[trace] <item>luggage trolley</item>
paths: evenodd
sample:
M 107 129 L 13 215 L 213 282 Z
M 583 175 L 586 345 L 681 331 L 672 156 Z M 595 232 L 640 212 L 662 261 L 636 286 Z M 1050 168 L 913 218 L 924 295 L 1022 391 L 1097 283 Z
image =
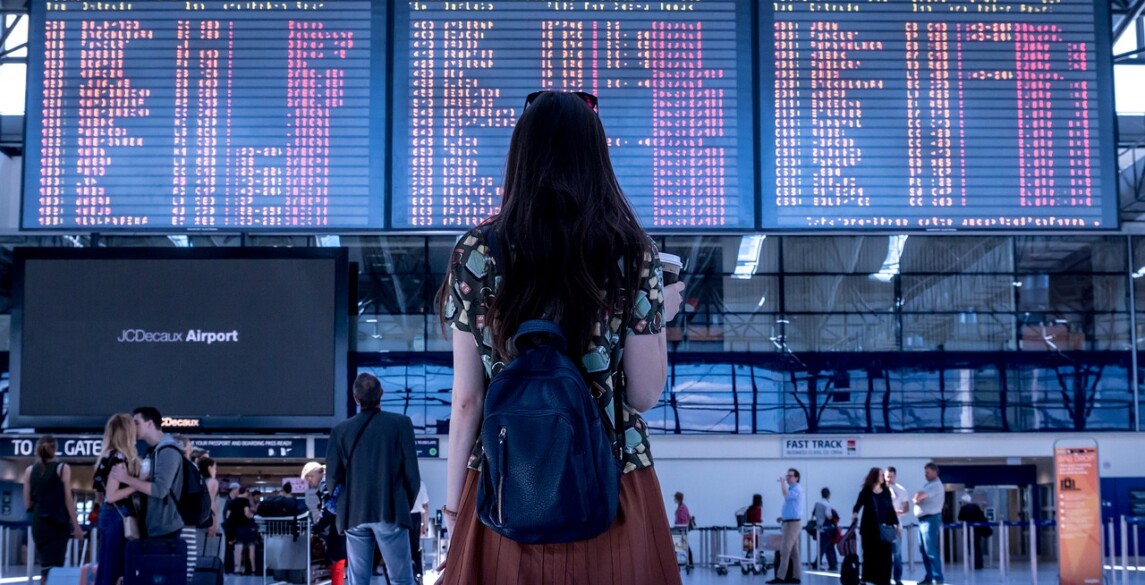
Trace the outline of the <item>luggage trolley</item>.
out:
M 264 540 L 263 584 L 267 584 L 268 572 L 273 561 L 274 570 L 302 570 L 305 574 L 305 585 L 313 585 L 313 569 L 311 555 L 311 517 L 308 510 L 291 517 L 265 517 L 256 515 L 254 519 Z M 298 559 L 304 556 L 305 564 L 301 567 L 296 567 Z
M 688 540 L 689 525 L 673 525 L 670 529 L 672 535 L 676 559 L 679 568 L 684 570 L 686 574 L 690 575 L 694 567 L 690 560 L 690 548 Z
M 728 567 L 739 565 L 742 575 L 753 574 L 764 574 L 770 566 L 767 560 L 763 545 L 763 526 L 759 524 L 745 524 L 739 527 L 739 532 L 742 536 L 743 546 L 743 555 L 718 555 L 715 567 L 717 574 L 722 576 L 728 574 Z

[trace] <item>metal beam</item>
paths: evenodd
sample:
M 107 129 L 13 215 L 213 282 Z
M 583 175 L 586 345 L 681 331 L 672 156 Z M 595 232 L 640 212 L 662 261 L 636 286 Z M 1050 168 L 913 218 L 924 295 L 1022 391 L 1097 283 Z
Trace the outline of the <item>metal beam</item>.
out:
M 9 38 L 24 17 L 24 14 L 17 14 L 10 22 L 5 24 L 2 32 L 0 32 L 0 49 L 3 49 L 7 44 Z
M 1 48 L 4 46 L 0 44 L 0 65 L 11 63 L 27 63 L 27 57 L 11 57 L 10 55 L 23 49 L 27 49 L 28 45 L 26 42 L 9 48 Z
M 1143 11 L 1145 11 L 1145 0 L 1135 0 L 1131 6 L 1127 9 L 1126 14 L 1116 25 L 1113 32 L 1112 43 L 1116 44 L 1120 38 L 1141 16 Z

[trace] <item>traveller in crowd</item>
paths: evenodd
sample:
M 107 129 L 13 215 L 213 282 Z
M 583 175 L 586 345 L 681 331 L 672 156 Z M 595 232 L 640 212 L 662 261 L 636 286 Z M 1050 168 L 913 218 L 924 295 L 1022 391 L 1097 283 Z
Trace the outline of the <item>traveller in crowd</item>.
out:
M 931 461 L 924 466 L 924 475 L 926 480 L 921 489 L 913 496 L 914 512 L 919 523 L 920 541 L 920 549 L 926 574 L 924 580 L 919 582 L 919 585 L 943 585 L 942 555 L 939 549 L 940 531 L 942 527 L 942 516 L 945 494 L 944 486 L 940 479 L 938 466 Z
M 184 451 L 183 445 L 172 436 L 163 432 L 161 415 L 155 407 L 138 407 L 132 414 L 138 437 L 148 444 L 149 448 L 142 462 L 140 477 L 132 477 L 124 467 L 118 466 L 111 471 L 111 478 L 133 488 L 147 498 L 144 507 L 146 512 L 144 533 L 147 538 L 178 538 L 183 526 L 175 501 L 178 497 L 181 487 L 174 482 L 181 468 Z M 173 493 L 175 497 L 167 497 Z
M 684 502 L 684 494 L 678 491 L 674 495 L 674 499 L 676 506 L 674 515 L 673 528 L 678 528 L 682 527 L 686 529 L 694 528 L 694 517 L 690 514 L 690 510 Z M 688 547 L 688 567 L 693 566 L 693 554 L 690 545 Z
M 957 516 L 958 522 L 971 523 L 987 523 L 988 519 L 980 506 L 974 502 L 971 493 L 965 493 L 961 498 L 962 503 Z M 993 528 L 986 526 L 974 526 L 972 530 L 974 550 L 974 570 L 983 570 L 983 556 L 989 537 L 993 535 Z
M 665 323 L 674 318 L 682 302 L 683 281 L 664 287 L 657 247 L 644 231 L 618 183 L 609 158 L 607 138 L 596 111 L 597 99 L 586 93 L 543 91 L 529 95 L 510 139 L 500 212 L 462 236 L 455 248 L 437 299 L 440 313 L 452 332 L 454 374 L 446 490 L 443 514 L 453 536 L 443 583 L 472 583 L 477 575 L 493 576 L 484 583 L 600 583 L 623 579 L 630 583 L 680 584 L 668 519 L 650 451 L 647 425 L 640 414 L 658 402 L 667 371 Z M 625 443 L 623 475 L 619 491 L 619 513 L 606 532 L 569 546 L 527 545 L 502 536 L 478 521 L 477 502 L 483 407 L 489 379 L 511 359 L 510 341 L 522 322 L 547 316 L 561 324 L 572 355 L 583 355 L 587 382 L 610 430 L 616 428 Z M 489 234 L 498 241 L 499 261 L 489 247 Z M 556 579 L 544 570 L 552 566 L 566 567 Z M 615 421 L 615 399 L 623 409 L 622 420 Z M 623 563 L 598 562 L 607 558 L 624 559 Z
M 234 572 L 235 560 L 233 557 L 233 553 L 235 542 L 235 536 L 231 531 L 231 526 L 226 520 L 227 514 L 230 507 L 230 503 L 239 497 L 240 483 L 233 481 L 228 484 L 225 496 L 221 498 L 218 509 L 220 512 L 217 522 L 223 534 L 223 558 L 224 566 L 230 572 Z
M 256 548 L 259 535 L 257 525 L 254 519 L 254 512 L 248 490 L 245 486 L 240 486 L 225 511 L 224 529 L 230 536 L 234 543 L 233 555 L 234 563 L 234 572 L 239 575 L 252 574 L 257 573 L 256 558 Z
M 136 408 L 132 413 L 138 437 L 150 446 L 143 461 L 139 477 L 132 476 L 123 465 L 112 469 L 110 478 L 134 489 L 146 497 L 143 506 L 145 512 L 145 538 L 181 538 L 184 524 L 175 503 L 181 495 L 182 485 L 175 481 L 180 472 L 185 452 L 183 445 L 172 436 L 163 432 L 161 415 L 157 408 L 147 406 Z M 194 551 L 188 547 L 188 563 Z M 194 565 L 189 567 L 193 574 Z
M 50 568 L 64 566 L 68 538 L 72 535 L 79 543 L 84 537 L 84 533 L 78 522 L 75 505 L 71 492 L 71 471 L 69 466 L 57 459 L 57 441 L 52 435 L 44 435 L 37 442 L 35 451 L 38 461 L 27 467 L 23 475 L 23 494 L 25 507 L 30 513 L 33 540 L 40 555 L 42 578 L 46 578 Z
M 835 547 L 835 540 L 838 533 L 838 520 L 839 516 L 836 510 L 829 500 L 831 493 L 828 487 L 823 487 L 821 491 L 821 499 L 813 506 L 812 517 L 816 526 L 817 533 L 818 553 L 815 561 L 812 566 L 818 569 L 821 565 L 825 555 L 828 563 L 828 570 L 833 571 L 837 570 L 837 557 Z
M 428 489 L 424 481 L 421 481 L 418 493 L 411 511 L 411 528 L 409 532 L 411 548 L 411 554 L 416 582 L 420 584 L 424 571 L 424 562 L 422 553 L 421 540 L 428 535 L 429 502 Z
M 188 437 L 182 434 L 177 433 L 171 435 L 182 447 L 183 451 L 183 455 L 189 459 L 194 460 L 193 456 L 195 449 L 192 443 Z
M 221 557 L 222 545 L 222 540 L 218 534 L 217 519 L 221 517 L 221 509 L 218 502 L 219 484 L 217 477 L 217 463 L 207 455 L 202 455 L 196 462 L 200 472 L 205 481 L 212 505 L 211 516 L 211 523 L 209 527 L 197 529 L 196 538 L 201 547 L 200 551 L 201 556 L 216 557 Z
M 777 571 L 777 577 L 766 583 L 801 583 L 802 569 L 800 558 L 800 541 L 799 537 L 802 531 L 802 516 L 805 505 L 804 495 L 800 479 L 800 474 L 795 468 L 789 468 L 785 476 L 778 478 L 784 497 L 784 502 L 780 517 L 776 520 L 781 523 L 782 535 L 782 544 L 779 551 L 780 559 Z M 793 576 L 789 579 L 785 577 L 788 573 L 789 567 L 795 567 L 791 572 Z
M 311 461 L 305 464 L 300 475 L 301 479 L 305 482 L 307 487 L 304 498 L 311 513 L 312 519 L 316 522 L 320 519 L 321 513 L 321 493 L 324 488 L 325 466 L 317 461 Z
M 325 466 L 318 462 L 310 461 L 302 468 L 301 476 L 307 483 L 309 490 L 313 490 L 317 497 L 317 504 L 313 513 L 315 520 L 313 531 L 324 542 L 326 557 L 331 575 L 331 585 L 344 585 L 346 568 L 346 553 L 345 536 L 339 533 L 336 527 L 336 497 L 326 483 Z
M 101 453 L 96 461 L 93 477 L 93 490 L 102 495 L 104 512 L 98 522 L 99 538 L 99 548 L 96 559 L 98 563 L 96 585 L 116 585 L 125 572 L 125 556 L 127 537 L 124 524 L 130 522 L 135 524 L 133 537 L 138 538 L 139 520 L 138 510 L 131 497 L 137 490 L 111 478 L 111 471 L 121 464 L 131 476 L 139 476 L 141 464 L 136 448 L 136 433 L 135 424 L 130 414 L 120 413 L 111 416 L 105 426 Z
M 359 414 L 332 428 L 326 463 L 328 479 L 345 487 L 337 500 L 336 526 L 346 535 L 348 577 L 351 585 L 368 585 L 371 579 L 375 542 L 384 559 L 391 585 L 409 585 L 414 583 L 409 535 L 412 525 L 409 511 L 413 506 L 420 482 L 412 421 L 404 415 L 380 411 L 383 390 L 378 379 L 370 373 L 361 373 L 353 383 L 353 398 L 360 408 Z
M 885 473 L 886 486 L 891 493 L 894 508 L 899 520 L 900 530 L 896 539 L 892 546 L 892 575 L 895 585 L 903 585 L 902 579 L 903 565 L 902 547 L 906 539 L 905 527 L 912 525 L 910 510 L 910 501 L 907 490 L 901 485 L 897 483 L 897 471 L 895 467 L 887 466 Z
M 894 510 L 891 492 L 884 480 L 883 472 L 880 468 L 872 467 L 867 475 L 853 509 L 853 513 L 858 521 L 863 554 L 862 565 L 862 581 L 874 585 L 890 585 L 891 581 L 892 548 L 893 538 L 888 538 L 883 534 L 884 526 L 892 526 L 896 537 L 901 531 L 897 515 Z
M 748 524 L 762 524 L 763 508 L 763 500 L 761 494 L 753 494 L 751 503 L 746 509 L 744 521 Z

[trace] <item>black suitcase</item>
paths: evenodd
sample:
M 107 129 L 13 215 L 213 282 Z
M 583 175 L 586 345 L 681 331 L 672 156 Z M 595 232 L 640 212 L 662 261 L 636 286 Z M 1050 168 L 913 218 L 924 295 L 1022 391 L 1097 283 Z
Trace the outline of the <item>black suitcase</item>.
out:
M 197 559 L 196 564 L 195 572 L 190 585 L 223 585 L 224 581 L 223 561 L 217 557 L 211 557 L 201 557 Z
M 187 542 L 179 538 L 160 538 L 153 539 L 129 540 L 126 544 L 124 585 L 187 585 Z

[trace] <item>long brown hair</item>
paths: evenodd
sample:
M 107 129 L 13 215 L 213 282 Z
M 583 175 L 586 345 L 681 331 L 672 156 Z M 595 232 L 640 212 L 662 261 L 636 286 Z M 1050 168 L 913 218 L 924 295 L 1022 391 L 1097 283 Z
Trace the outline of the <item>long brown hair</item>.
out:
M 874 487 L 879 484 L 885 484 L 883 473 L 880 467 L 872 467 L 864 480 L 863 485 L 864 490 L 869 489 L 873 490 Z
M 494 348 L 503 356 L 510 356 L 507 343 L 523 321 L 544 317 L 559 323 L 569 341 L 570 354 L 586 352 L 596 330 L 606 317 L 623 311 L 638 287 L 641 264 L 650 244 L 616 178 L 609 156 L 607 138 L 598 115 L 579 97 L 571 93 L 544 92 L 525 109 L 514 130 L 507 157 L 501 211 L 486 223 L 499 247 L 501 284 L 488 310 L 486 326 L 492 326 Z M 449 294 L 447 278 L 438 294 L 437 304 L 443 319 Z M 459 256 L 452 254 L 450 269 Z
M 128 470 L 132 475 L 138 475 L 140 462 L 136 448 L 136 429 L 132 415 L 124 413 L 119 413 L 111 416 L 105 425 L 102 448 L 99 458 L 101 460 L 108 456 L 113 450 L 119 452 L 126 458 Z
M 43 435 L 37 442 L 35 449 L 36 454 L 42 464 L 46 467 L 50 460 L 56 456 L 57 450 L 57 441 L 53 435 Z

